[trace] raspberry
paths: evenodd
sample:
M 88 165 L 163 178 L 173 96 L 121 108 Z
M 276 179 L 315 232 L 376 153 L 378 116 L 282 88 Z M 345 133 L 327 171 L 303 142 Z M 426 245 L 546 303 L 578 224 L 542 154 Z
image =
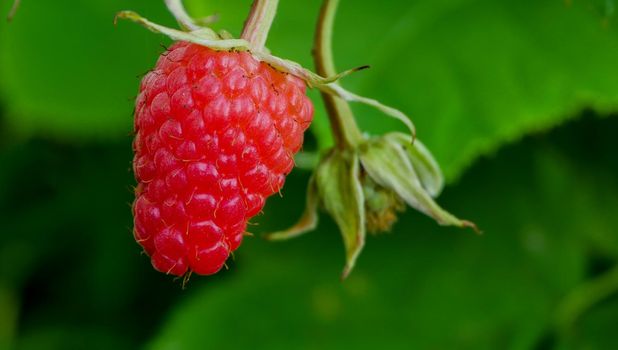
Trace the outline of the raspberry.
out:
M 267 197 L 279 191 L 294 165 L 293 156 L 302 146 L 303 134 L 313 119 L 313 106 L 305 94 L 305 83 L 298 78 L 278 71 L 266 64 L 258 61 L 247 52 L 216 51 L 196 44 L 177 42 L 159 58 L 155 68 L 143 78 L 136 103 L 133 169 L 137 182 L 135 201 L 133 205 L 135 239 L 150 257 L 154 268 L 162 272 L 179 276 L 190 270 L 201 275 L 213 274 L 221 269 L 229 255 L 241 244 L 248 220 L 260 212 Z

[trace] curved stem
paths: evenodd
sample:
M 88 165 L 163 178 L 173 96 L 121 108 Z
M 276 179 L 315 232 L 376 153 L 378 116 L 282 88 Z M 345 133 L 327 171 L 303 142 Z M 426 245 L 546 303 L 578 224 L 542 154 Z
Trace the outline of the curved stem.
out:
M 595 305 L 618 291 L 618 264 L 608 271 L 593 279 L 586 282 L 569 293 L 560 304 L 557 309 L 556 316 L 556 324 L 558 332 L 567 332 L 583 314 Z
M 278 4 L 278 0 L 254 0 L 250 13 L 245 23 L 241 36 L 241 38 L 247 40 L 250 44 L 250 49 L 253 51 L 262 51 L 264 48 L 270 28 L 275 17 Z
M 339 0 L 324 0 L 319 15 L 314 42 L 313 54 L 317 73 L 322 76 L 330 76 L 336 73 L 332 50 L 332 35 L 335 16 Z M 328 93 L 322 92 L 321 95 L 327 110 L 336 146 L 340 148 L 355 148 L 362 140 L 362 135 L 354 119 L 352 111 L 347 102 L 340 98 Z

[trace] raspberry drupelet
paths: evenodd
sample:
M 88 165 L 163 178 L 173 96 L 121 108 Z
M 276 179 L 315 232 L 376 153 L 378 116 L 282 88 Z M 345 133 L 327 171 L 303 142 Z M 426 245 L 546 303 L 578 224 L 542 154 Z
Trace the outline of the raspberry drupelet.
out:
M 267 198 L 281 189 L 287 175 L 294 166 L 293 156 L 302 146 L 304 133 L 313 119 L 313 106 L 305 93 L 306 87 L 302 80 L 258 61 L 248 52 L 217 51 L 191 43 L 177 42 L 160 56 L 155 68 L 143 78 L 136 103 L 133 169 L 137 182 L 133 207 L 135 238 L 151 258 L 153 266 L 161 272 L 181 276 L 190 270 L 198 274 L 209 275 L 219 271 L 230 254 L 241 244 L 248 220 L 260 212 Z

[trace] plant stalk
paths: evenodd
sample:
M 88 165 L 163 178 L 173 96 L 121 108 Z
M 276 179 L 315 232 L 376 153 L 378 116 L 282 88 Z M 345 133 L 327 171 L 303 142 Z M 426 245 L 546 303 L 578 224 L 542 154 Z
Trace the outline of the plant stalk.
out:
M 248 17 L 245 23 L 241 36 L 241 38 L 247 40 L 250 44 L 250 50 L 255 51 L 263 51 L 268 35 L 271 26 L 275 16 L 278 4 L 278 0 L 254 0 Z
M 618 264 L 608 271 L 595 278 L 584 283 L 569 293 L 559 305 L 556 314 L 556 321 L 557 331 L 562 334 L 568 333 L 579 318 L 594 306 L 618 291 Z
M 20 4 L 21 0 L 14 0 L 13 4 L 11 8 L 7 17 L 7 21 L 11 21 L 15 15 Z
M 336 74 L 332 50 L 332 36 L 335 16 L 339 0 L 324 0 L 320 12 L 315 33 L 313 54 L 317 73 L 322 76 L 331 76 Z M 335 141 L 336 147 L 355 149 L 363 138 L 356 122 L 349 104 L 341 98 L 322 92 L 321 95 L 328 113 L 331 128 Z

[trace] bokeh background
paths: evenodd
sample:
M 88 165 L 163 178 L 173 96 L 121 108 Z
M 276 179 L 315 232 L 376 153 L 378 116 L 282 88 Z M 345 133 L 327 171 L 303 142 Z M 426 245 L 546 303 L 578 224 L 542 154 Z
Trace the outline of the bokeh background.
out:
M 368 64 L 373 67 L 343 80 L 345 87 L 407 111 L 417 125 L 419 136 L 439 159 L 448 183 L 439 203 L 457 215 L 475 221 L 485 233 L 479 237 L 466 230 L 441 227 L 411 209 L 402 215 L 391 233 L 370 237 L 353 274 L 343 283 L 338 280 L 344 261 L 343 247 L 335 224 L 323 214 L 318 230 L 286 243 L 269 243 L 259 238 L 260 233 L 289 226 L 302 211 L 309 171 L 297 168 L 288 178 L 282 197 L 272 198 L 252 229 L 257 237 L 246 239 L 227 269 L 212 277 L 193 276 L 184 291 L 179 281 L 154 271 L 131 235 L 132 172 L 131 159 L 132 106 L 142 74 L 149 70 L 170 40 L 130 23 L 112 24 L 115 12 L 130 8 L 161 24 L 175 25 L 161 1 L 143 0 L 24 0 L 12 24 L 0 20 L 0 349 L 202 349 L 221 348 L 314 349 L 618 349 L 618 91 L 618 28 L 614 0 L 342 0 L 334 37 L 336 62 L 341 69 Z M 312 67 L 310 53 L 319 0 L 283 0 L 267 45 L 275 53 Z M 250 0 L 186 0 L 193 16 L 221 15 L 215 27 L 239 34 Z M 326 118 L 318 93 L 310 92 L 316 106 L 316 120 L 307 136 L 306 151 L 320 151 L 331 145 Z M 361 105 L 353 108 L 364 131 L 375 133 L 401 128 L 397 123 Z M 11 1 L 0 1 L 0 14 L 7 14 Z

